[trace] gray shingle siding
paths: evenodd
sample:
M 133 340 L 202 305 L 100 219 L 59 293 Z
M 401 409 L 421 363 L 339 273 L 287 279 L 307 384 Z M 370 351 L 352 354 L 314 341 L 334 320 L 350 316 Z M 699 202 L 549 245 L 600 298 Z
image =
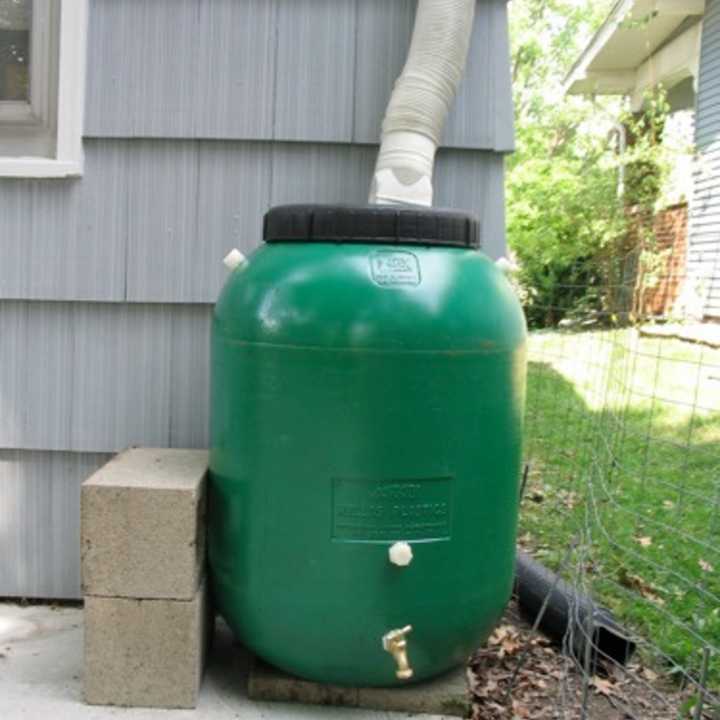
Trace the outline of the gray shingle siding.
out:
M 0 222 L 2 227 L 0 273 L 0 298 L 22 298 L 43 300 L 120 301 L 125 297 L 125 259 L 127 240 L 127 153 L 115 143 L 103 141 L 86 142 L 86 162 L 85 175 L 82 179 L 56 180 L 24 180 L 0 179 Z
M 76 303 L 5 301 L 0 309 L 0 394 L 4 406 L 0 418 L 0 449 L 24 449 L 93 452 L 113 452 L 131 445 L 201 447 L 207 443 L 208 352 L 211 305 Z M 194 411 L 185 414 L 191 404 Z
M 695 188 L 691 210 L 688 255 L 688 275 L 705 298 L 704 313 L 712 317 L 720 317 L 720 82 L 720 0 L 709 0 L 704 18 L 696 112 L 696 139 L 699 157 L 695 173 Z
M 152 0 L 93 0 L 90 21 L 86 132 L 87 137 L 132 137 L 377 143 L 381 117 L 391 89 L 406 57 L 415 9 L 415 0 Z M 513 149 L 513 117 L 509 72 L 506 0 L 479 0 L 467 73 L 446 130 L 446 146 L 508 151 Z
M 75 598 L 80 596 L 80 568 L 78 559 L 80 542 L 80 486 L 83 480 L 110 458 L 109 454 L 90 454 L 5 450 L 0 450 L 0 505 L 2 556 L 0 564 L 0 593 L 13 596 L 43 598 Z
M 260 243 L 262 216 L 271 204 L 286 202 L 362 202 L 366 196 L 377 151 L 371 146 L 344 144 L 140 139 L 89 139 L 85 141 L 86 171 L 81 180 L 0 180 L 0 215 L 3 225 L 3 260 L 0 264 L 0 299 L 71 301 L 213 303 L 227 274 L 220 260 L 234 246 L 248 253 Z M 447 149 L 440 151 L 437 164 L 436 199 L 438 205 L 473 209 L 482 217 L 485 249 L 494 256 L 504 253 L 504 208 L 500 199 L 503 183 L 503 157 L 497 153 L 480 150 Z
M 79 595 L 79 484 L 112 453 L 129 445 L 203 447 L 207 445 L 209 338 L 212 305 L 227 274 L 220 260 L 232 246 L 249 253 L 259 244 L 263 214 L 271 204 L 296 201 L 365 202 L 383 111 L 406 54 L 416 6 L 410 0 L 90 0 L 84 176 L 65 180 L 0 180 L 1 255 L 0 270 L 0 512 L 9 507 L 6 536 L 10 565 L 0 564 L 0 596 L 75 597 Z M 468 71 L 449 121 L 436 169 L 436 205 L 472 209 L 481 216 L 485 249 L 493 258 L 505 253 L 503 154 L 513 148 L 506 0 L 479 0 Z

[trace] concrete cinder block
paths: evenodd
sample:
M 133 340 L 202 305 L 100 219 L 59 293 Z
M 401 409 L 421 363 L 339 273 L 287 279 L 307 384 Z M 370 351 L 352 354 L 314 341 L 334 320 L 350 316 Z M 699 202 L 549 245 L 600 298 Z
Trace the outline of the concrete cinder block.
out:
M 254 657 L 248 680 L 248 696 L 255 700 L 286 702 L 296 702 L 321 705 L 332 705 L 416 714 L 425 714 L 464 717 L 468 717 L 471 709 L 471 701 L 468 687 L 466 669 L 463 667 L 428 682 L 392 688 L 348 688 L 307 681 L 289 675 L 270 666 Z
M 85 656 L 84 697 L 88 704 L 134 707 L 191 708 L 196 706 L 212 624 L 204 581 L 192 600 L 144 600 L 87 596 L 85 600 Z
M 205 548 L 204 527 L 207 452 L 203 450 L 131 449 L 120 454 L 84 482 L 82 489 L 82 541 L 81 545 L 83 590 L 86 595 L 135 598 L 194 599 L 203 572 Z

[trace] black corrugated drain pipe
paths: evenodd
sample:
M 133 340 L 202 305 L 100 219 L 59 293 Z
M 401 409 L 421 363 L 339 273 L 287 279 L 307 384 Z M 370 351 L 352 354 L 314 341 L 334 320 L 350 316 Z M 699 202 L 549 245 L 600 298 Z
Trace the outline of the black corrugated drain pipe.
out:
M 522 551 L 518 551 L 516 569 L 515 591 L 521 611 L 539 629 L 552 640 L 561 644 L 583 665 L 589 661 L 593 669 L 604 660 L 609 660 L 625 665 L 636 651 L 636 644 L 625 629 L 618 624 L 610 610 L 596 604 L 590 597 L 578 592 L 567 582 Z

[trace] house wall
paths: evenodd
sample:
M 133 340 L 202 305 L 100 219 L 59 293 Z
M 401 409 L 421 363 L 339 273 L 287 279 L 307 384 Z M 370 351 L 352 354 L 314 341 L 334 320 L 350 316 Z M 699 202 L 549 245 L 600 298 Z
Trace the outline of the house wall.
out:
M 211 308 L 226 275 L 221 259 L 232 246 L 248 252 L 259 244 L 262 215 L 271 204 L 283 202 L 365 202 L 383 110 L 407 50 L 416 4 L 409 0 L 90 0 L 84 177 L 64 180 L 0 180 L 0 596 L 79 598 L 79 485 L 114 452 L 130 445 L 200 447 L 207 445 L 209 324 Z M 503 155 L 513 148 L 513 135 L 506 0 L 479 0 L 468 70 L 439 154 L 436 191 L 439 205 L 473 210 L 481 216 L 484 247 L 493 258 L 505 253 Z
M 696 140 L 699 158 L 695 173 L 695 187 L 690 220 L 690 236 L 688 252 L 688 269 L 689 281 L 704 300 L 704 312 L 706 316 L 720 318 L 720 0 L 708 0 L 704 17 L 696 113 Z
M 644 218 L 640 217 L 633 218 L 628 239 L 640 250 L 647 249 L 652 260 L 651 264 L 640 263 L 635 290 L 637 312 L 643 317 L 651 316 L 666 317 L 670 315 L 681 292 L 686 273 L 688 208 L 685 202 L 665 208 Z

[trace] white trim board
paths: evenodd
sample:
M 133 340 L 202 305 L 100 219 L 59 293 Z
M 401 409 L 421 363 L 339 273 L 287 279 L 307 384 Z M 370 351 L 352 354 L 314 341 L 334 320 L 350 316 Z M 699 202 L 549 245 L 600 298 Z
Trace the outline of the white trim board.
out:
M 28 157 L 0 157 L 0 178 L 59 178 L 83 175 L 83 161 L 64 161 L 54 158 Z

